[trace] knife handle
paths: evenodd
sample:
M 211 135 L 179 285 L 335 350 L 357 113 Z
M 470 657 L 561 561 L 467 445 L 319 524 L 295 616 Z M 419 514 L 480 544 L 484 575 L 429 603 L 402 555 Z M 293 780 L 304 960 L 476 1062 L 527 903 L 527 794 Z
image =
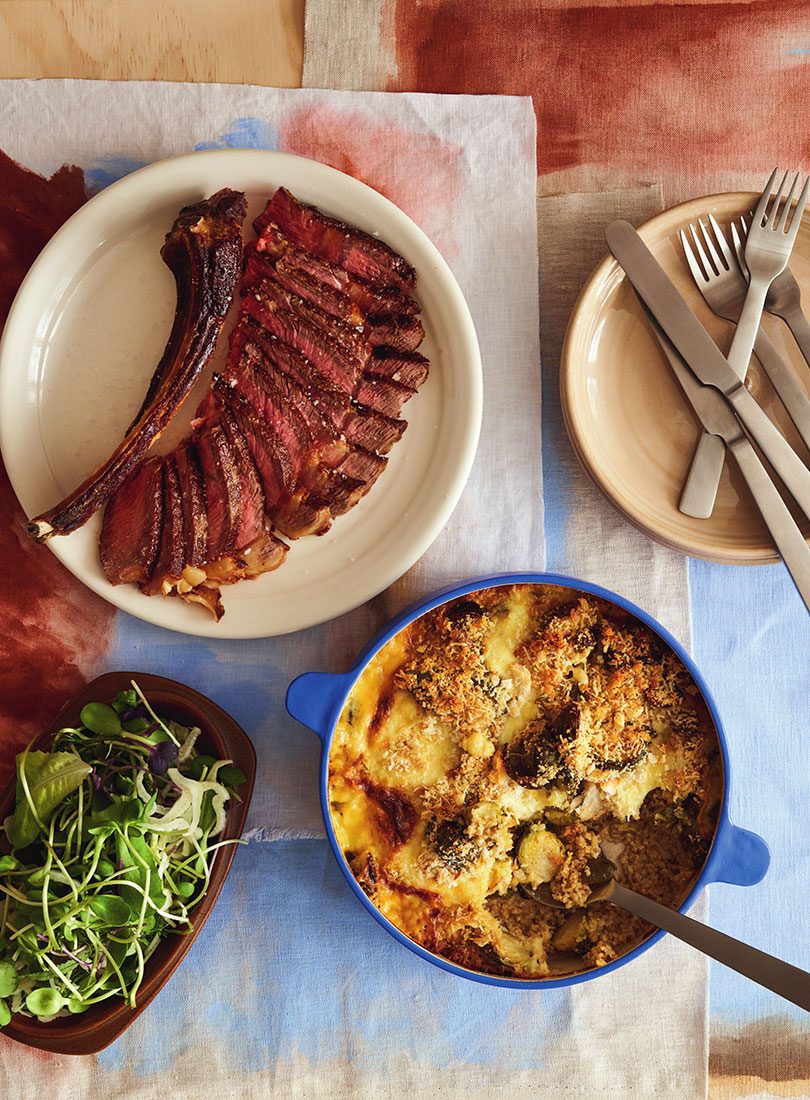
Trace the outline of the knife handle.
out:
M 744 436 L 728 445 L 750 490 L 799 593 L 810 612 L 810 549 L 774 484 L 750 443 Z
M 810 325 L 800 306 L 780 315 L 788 326 L 806 362 L 810 365 Z
M 713 510 L 725 459 L 725 442 L 718 436 L 704 431 L 700 437 L 679 502 L 679 510 L 686 515 L 701 519 L 709 518 Z
M 744 386 L 740 384 L 726 396 L 747 431 L 789 491 L 805 516 L 810 518 L 810 472 Z
M 680 511 L 697 518 L 708 518 L 712 513 L 725 458 L 723 441 L 712 442 L 712 435 L 704 433 L 699 442 L 679 504 Z M 729 365 L 741 380 L 745 378 L 755 340 L 758 332 L 768 286 L 767 282 L 751 280 L 727 356 Z

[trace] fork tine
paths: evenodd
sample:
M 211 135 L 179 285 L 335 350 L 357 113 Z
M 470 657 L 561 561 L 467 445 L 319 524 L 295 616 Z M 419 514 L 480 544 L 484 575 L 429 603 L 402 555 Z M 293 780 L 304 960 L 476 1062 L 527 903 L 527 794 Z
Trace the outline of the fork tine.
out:
M 740 218 L 739 221 L 743 228 L 740 232 L 736 222 L 732 221 L 730 227 L 733 243 L 738 262 L 743 273 L 747 275 L 747 268 L 745 264 L 744 254 L 746 234 L 744 219 Z
M 699 285 L 707 281 L 707 278 L 700 266 L 687 237 L 684 231 L 680 230 L 679 235 L 686 258 L 689 267 L 694 280 Z
M 778 174 L 779 169 L 774 169 L 762 194 L 758 202 L 754 215 L 754 221 L 759 225 L 763 225 L 771 193 Z
M 699 217 L 698 222 L 700 230 L 703 235 L 703 242 L 708 250 L 718 274 L 726 269 L 728 265 L 720 259 L 720 254 L 715 247 L 712 239 L 712 235 Z
M 778 223 L 774 228 L 778 231 L 784 231 L 787 223 L 788 215 L 791 209 L 793 197 L 799 181 L 799 173 L 797 172 L 795 176 L 788 195 L 784 203 L 782 213 Z
M 721 227 L 712 214 L 708 214 L 708 220 L 712 228 L 715 240 L 725 261 L 725 266 L 730 269 L 734 265 L 735 261 L 733 253 L 729 246 L 725 235 Z
M 767 218 L 764 226 L 772 230 L 775 229 L 775 224 L 785 186 L 789 172 L 785 171 L 773 203 L 771 207 Z
M 802 220 L 804 210 L 810 191 L 810 177 L 804 181 L 805 183 L 797 201 L 788 230 L 788 235 L 792 241 L 794 240 Z
M 690 223 L 689 229 L 692 239 L 705 271 L 707 279 L 711 279 L 713 275 L 718 273 L 711 263 L 707 254 L 703 247 L 701 240 L 693 223 Z

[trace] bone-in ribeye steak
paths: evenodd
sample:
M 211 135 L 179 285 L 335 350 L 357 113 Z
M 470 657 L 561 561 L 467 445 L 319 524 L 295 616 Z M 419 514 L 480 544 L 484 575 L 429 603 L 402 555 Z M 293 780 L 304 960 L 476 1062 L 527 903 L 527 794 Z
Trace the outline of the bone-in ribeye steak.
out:
M 386 468 L 386 454 L 407 428 L 400 409 L 428 377 L 429 361 L 415 350 L 424 336 L 412 267 L 383 241 L 321 214 L 280 187 L 254 224 L 258 237 L 244 248 L 240 314 L 230 337 L 226 368 L 214 379 L 192 422 L 192 434 L 172 454 L 136 464 L 105 510 L 100 547 L 104 571 L 113 584 L 135 581 L 148 594 L 171 595 L 206 606 L 218 620 L 223 613 L 220 587 L 279 567 L 288 549 L 275 532 L 292 539 L 326 532 L 334 520 L 360 500 Z M 147 411 L 168 385 L 159 367 L 144 405 Z

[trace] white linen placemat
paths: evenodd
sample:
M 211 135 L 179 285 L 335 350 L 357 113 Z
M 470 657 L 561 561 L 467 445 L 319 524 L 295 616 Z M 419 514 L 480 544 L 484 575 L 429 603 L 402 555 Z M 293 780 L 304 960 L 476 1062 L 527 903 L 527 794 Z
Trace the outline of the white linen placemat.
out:
M 317 740 L 289 718 L 284 708 L 285 687 L 296 674 L 313 669 L 345 670 L 379 627 L 403 606 L 454 580 L 488 572 L 544 566 L 541 478 L 540 388 L 534 188 L 536 131 L 528 98 L 370 94 L 169 83 L 65 81 L 10 81 L 0 83 L 0 145 L 10 156 L 41 173 L 50 174 L 67 161 L 81 166 L 93 190 L 146 163 L 201 148 L 261 146 L 312 157 L 354 174 L 392 199 L 430 235 L 450 264 L 469 303 L 480 341 L 484 375 L 484 414 L 477 460 L 462 499 L 437 542 L 406 577 L 371 603 L 327 625 L 281 638 L 240 643 L 187 638 L 117 614 L 109 665 L 169 674 L 214 696 L 245 725 L 259 746 L 259 772 L 249 822 L 253 835 L 264 838 L 324 835 L 315 782 Z

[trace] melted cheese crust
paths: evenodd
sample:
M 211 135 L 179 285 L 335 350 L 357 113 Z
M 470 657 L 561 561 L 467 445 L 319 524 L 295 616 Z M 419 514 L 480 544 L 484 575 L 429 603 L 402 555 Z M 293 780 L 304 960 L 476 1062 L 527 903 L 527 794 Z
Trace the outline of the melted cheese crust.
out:
M 626 914 L 615 920 L 595 905 L 584 911 L 573 939 L 564 914 L 525 895 L 548 879 L 557 898 L 575 908 L 588 894 L 599 843 L 612 842 L 628 854 L 621 879 L 671 903 L 683 897 L 706 855 L 721 784 L 714 731 L 700 694 L 679 659 L 645 626 L 604 601 L 547 585 L 515 585 L 486 590 L 444 605 L 406 627 L 376 655 L 354 687 L 336 729 L 330 755 L 330 807 L 336 835 L 359 883 L 388 919 L 422 946 L 473 970 L 530 978 L 551 975 L 556 955 L 573 950 L 582 957 L 582 969 L 608 961 L 642 938 L 647 926 Z

